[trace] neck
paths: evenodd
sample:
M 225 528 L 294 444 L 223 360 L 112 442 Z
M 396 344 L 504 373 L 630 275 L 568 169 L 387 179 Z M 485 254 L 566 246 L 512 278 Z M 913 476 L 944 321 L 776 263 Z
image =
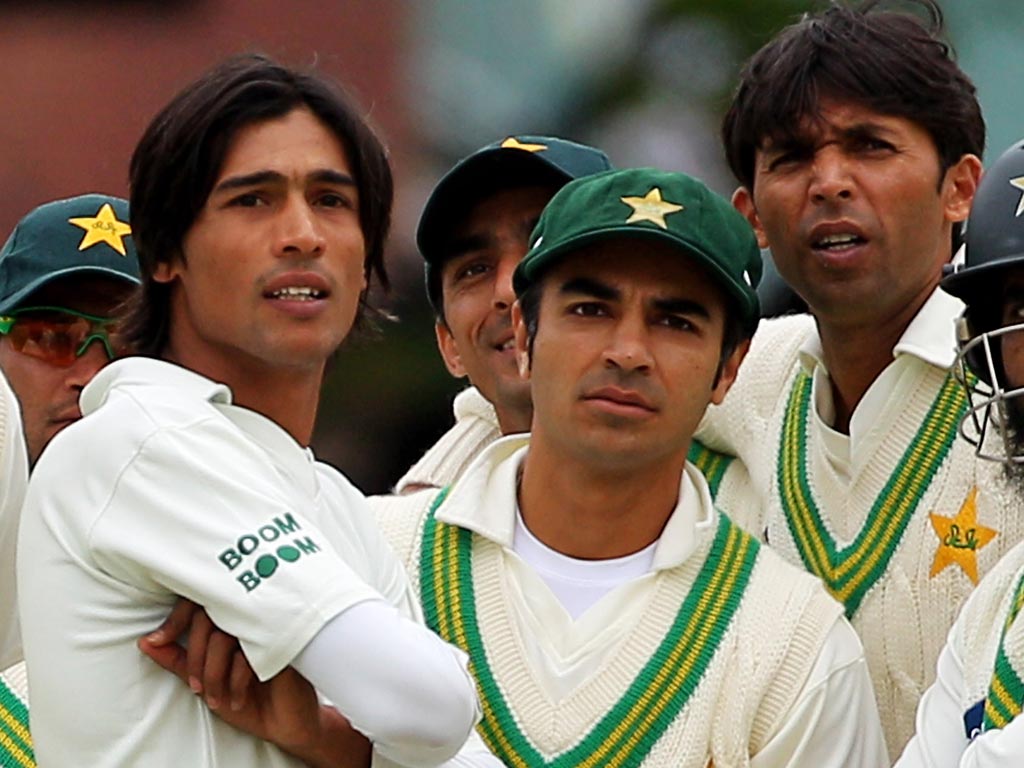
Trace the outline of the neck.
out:
M 678 501 L 681 476 L 685 455 L 677 461 L 663 462 L 657 467 L 635 468 L 618 472 L 551 451 L 543 439 L 539 440 L 535 431 L 523 465 L 519 497 L 519 506 L 525 523 L 533 535 L 550 548 L 571 557 L 596 560 L 622 557 L 644 549 L 659 538 Z
M 323 365 L 313 369 L 269 368 L 263 364 L 244 365 L 236 362 L 230 365 L 218 360 L 202 360 L 187 352 L 181 353 L 171 345 L 163 353 L 163 358 L 230 387 L 234 404 L 257 412 L 273 421 L 286 431 L 301 445 L 307 446 L 312 439 L 324 370 Z
M 521 406 L 509 405 L 500 405 L 496 403 L 495 409 L 501 434 L 505 435 L 530 432 L 533 414 L 532 405 Z
M 916 301 L 905 304 L 894 314 L 885 318 L 873 317 L 866 322 L 844 322 L 817 315 L 815 317 L 822 347 L 824 363 L 829 373 L 836 416 L 833 428 L 847 435 L 852 414 L 868 389 L 893 359 L 892 351 L 913 319 L 932 293 L 930 289 Z

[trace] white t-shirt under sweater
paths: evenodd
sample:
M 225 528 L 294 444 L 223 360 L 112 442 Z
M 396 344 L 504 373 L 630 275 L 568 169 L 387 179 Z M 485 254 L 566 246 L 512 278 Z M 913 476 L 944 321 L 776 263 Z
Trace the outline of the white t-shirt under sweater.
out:
M 897 764 L 897 768 L 1017 768 L 1024 760 L 1024 717 L 1019 716 L 1024 691 L 1021 681 L 1024 670 L 1024 620 L 1019 611 L 1024 589 L 1024 544 L 1019 544 L 988 573 L 965 604 L 939 657 L 936 680 L 922 697 L 916 716 L 916 733 Z M 1001 679 L 997 694 L 992 691 L 1000 649 L 1014 670 L 1009 680 Z M 1019 714 L 1007 723 L 1002 718 L 1015 713 Z M 985 723 L 986 712 L 992 720 Z M 1011 612 L 1016 601 L 1017 612 Z
M 0 370 L 0 669 L 5 669 L 21 659 L 22 655 L 17 613 L 15 578 L 15 554 L 21 508 L 28 477 L 28 461 L 20 413 L 20 407 L 6 379 Z
M 130 357 L 107 366 L 85 389 L 80 400 L 85 417 L 56 436 L 35 468 L 26 499 L 20 537 L 19 575 L 24 638 L 32 696 L 32 727 L 38 761 L 44 765 L 295 766 L 298 762 L 275 747 L 227 726 L 178 680 L 140 653 L 135 642 L 162 621 L 179 594 L 204 605 L 215 623 L 238 639 L 257 676 L 265 680 L 281 670 L 338 614 L 359 602 L 382 597 L 410 616 L 418 612 L 403 570 L 379 531 L 360 493 L 336 470 L 318 462 L 275 423 L 252 411 L 231 405 L 228 388 L 164 361 Z
M 516 474 L 529 439 L 519 434 L 491 444 L 466 471 L 435 512 L 440 527 L 429 522 L 437 491 L 422 491 L 378 512 L 381 527 L 406 565 L 432 622 L 464 630 L 485 702 L 486 715 L 478 728 L 487 740 L 499 733 L 530 765 L 560 756 L 576 765 L 620 725 L 632 737 L 649 721 L 632 719 L 638 694 L 665 691 L 656 684 L 667 679 L 687 686 L 687 675 L 672 667 L 672 643 L 698 615 L 683 609 L 701 598 L 715 605 L 714 580 L 704 576 L 727 557 L 710 558 L 724 531 L 732 531 L 741 541 L 752 541 L 714 510 L 704 478 L 690 465 L 681 480 L 680 500 L 656 545 L 647 572 L 608 589 L 575 619 L 537 571 L 516 550 Z M 765 768 L 807 766 L 880 766 L 888 763 L 862 651 L 854 633 L 818 583 L 761 547 L 749 571 L 728 566 L 729 573 L 749 573 L 749 580 L 716 647 L 714 621 L 700 620 L 708 665 L 677 711 L 665 705 L 663 730 L 647 731 L 652 748 L 629 765 L 684 767 L 714 765 Z M 460 578 L 458 589 L 439 589 L 435 576 L 456 571 L 443 565 L 425 570 L 439 551 L 456 552 L 459 564 L 470 551 L 470 585 Z M 462 541 L 461 549 L 439 550 L 423 542 L 428 530 L 443 530 Z M 442 603 L 473 607 L 457 621 L 435 608 Z M 681 656 L 691 662 L 702 655 L 691 635 Z M 474 600 L 459 603 L 469 589 Z
M 741 525 L 762 535 L 784 558 L 824 576 L 829 589 L 842 601 L 863 642 L 892 758 L 898 756 L 914 731 L 914 712 L 921 694 L 934 678 L 936 659 L 960 607 L 979 579 L 1024 535 L 1024 508 L 1007 489 L 1001 467 L 976 457 L 971 446 L 955 436 L 964 396 L 948 374 L 954 358 L 954 319 L 963 307 L 960 302 L 937 289 L 894 347 L 894 360 L 876 380 L 852 414 L 849 436 L 833 431 L 832 393 L 813 318 L 805 315 L 762 321 L 738 376 L 723 405 L 710 407 L 697 436 L 710 447 L 741 457 L 763 506 L 753 516 L 719 498 L 719 505 Z

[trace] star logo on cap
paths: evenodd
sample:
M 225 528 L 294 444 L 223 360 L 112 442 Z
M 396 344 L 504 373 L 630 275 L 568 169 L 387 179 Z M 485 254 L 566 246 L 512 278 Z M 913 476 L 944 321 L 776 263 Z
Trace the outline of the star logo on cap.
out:
M 620 200 L 632 208 L 633 212 L 626 221 L 627 224 L 648 221 L 664 229 L 668 228 L 665 219 L 666 215 L 684 210 L 684 206 L 663 200 L 661 190 L 655 186 L 644 197 L 624 196 Z
M 1021 197 L 1018 203 L 1014 216 L 1018 217 L 1024 214 L 1024 176 L 1020 176 L 1009 180 L 1010 185 L 1021 191 Z
M 127 255 L 123 238 L 131 233 L 131 228 L 129 224 L 118 220 L 110 203 L 104 203 L 94 217 L 79 217 L 67 219 L 69 223 L 85 230 L 85 234 L 78 247 L 78 251 L 83 251 L 99 243 L 105 243 L 123 256 Z
M 513 137 L 508 137 L 500 144 L 501 148 L 510 149 L 516 149 L 534 153 L 546 150 L 548 145 L 540 144 L 524 143 Z

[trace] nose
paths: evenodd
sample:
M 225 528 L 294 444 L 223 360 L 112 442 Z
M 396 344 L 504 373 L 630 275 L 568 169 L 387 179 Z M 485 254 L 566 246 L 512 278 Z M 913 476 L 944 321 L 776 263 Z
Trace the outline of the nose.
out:
M 87 347 L 83 354 L 75 359 L 72 365 L 68 367 L 65 378 L 66 385 L 73 390 L 80 391 L 109 361 L 106 349 L 100 339 L 94 339 Z
M 496 309 L 504 311 L 509 309 L 515 301 L 515 293 L 513 287 L 513 276 L 515 269 L 525 252 L 524 251 L 503 255 L 499 261 L 495 277 L 493 303 Z
M 277 255 L 284 257 L 314 257 L 323 254 L 325 240 L 313 207 L 303 198 L 296 197 L 289 200 L 282 208 L 280 215 Z
M 835 202 L 852 198 L 853 186 L 849 168 L 842 150 L 834 145 L 826 145 L 816 151 L 812 168 L 812 176 L 809 193 L 813 201 L 817 203 Z
M 646 324 L 642 318 L 626 316 L 619 319 L 612 330 L 604 355 L 606 367 L 619 369 L 625 372 L 633 372 L 648 373 L 653 368 L 654 360 L 649 344 Z

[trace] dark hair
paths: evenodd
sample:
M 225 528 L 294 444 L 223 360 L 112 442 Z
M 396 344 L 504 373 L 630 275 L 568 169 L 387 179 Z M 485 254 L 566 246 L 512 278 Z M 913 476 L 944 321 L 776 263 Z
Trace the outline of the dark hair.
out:
M 804 121 L 819 114 L 821 100 L 826 97 L 860 104 L 882 114 L 906 118 L 925 129 L 936 145 L 943 173 L 966 154 L 983 155 L 986 130 L 973 84 L 952 59 L 950 47 L 939 38 L 943 25 L 942 11 L 934 0 L 905 0 L 904 4 L 922 8 L 924 15 L 885 10 L 879 0 L 869 0 L 855 7 L 833 0 L 825 10 L 804 16 L 796 23 L 787 27 L 751 57 L 741 72 L 740 81 L 722 124 L 722 139 L 730 168 L 742 184 L 753 191 L 756 150 L 767 140 L 780 141 L 792 140 Z
M 124 330 L 127 342 L 139 354 L 158 355 L 167 344 L 171 286 L 152 280 L 157 264 L 182 257 L 181 243 L 207 201 L 235 135 L 248 125 L 282 117 L 297 108 L 309 109 L 339 140 L 346 151 L 359 193 L 359 218 L 366 246 L 364 270 L 369 285 L 375 276 L 384 289 L 389 285 L 382 255 L 390 224 L 393 182 L 386 151 L 363 116 L 338 85 L 316 73 L 292 70 L 260 54 L 228 58 L 181 91 L 152 121 L 133 152 L 130 167 L 130 199 L 132 232 L 139 256 L 143 286 L 128 311 Z M 357 325 L 368 310 L 365 291 L 360 298 Z
M 752 337 L 755 328 L 748 328 L 742 319 L 742 314 L 735 300 L 723 290 L 722 295 L 725 302 L 725 321 L 719 362 L 714 381 L 716 386 L 724 364 L 740 343 Z M 540 274 L 518 298 L 520 309 L 527 332 L 527 350 L 532 362 L 534 342 L 538 330 L 540 306 L 545 279 Z

